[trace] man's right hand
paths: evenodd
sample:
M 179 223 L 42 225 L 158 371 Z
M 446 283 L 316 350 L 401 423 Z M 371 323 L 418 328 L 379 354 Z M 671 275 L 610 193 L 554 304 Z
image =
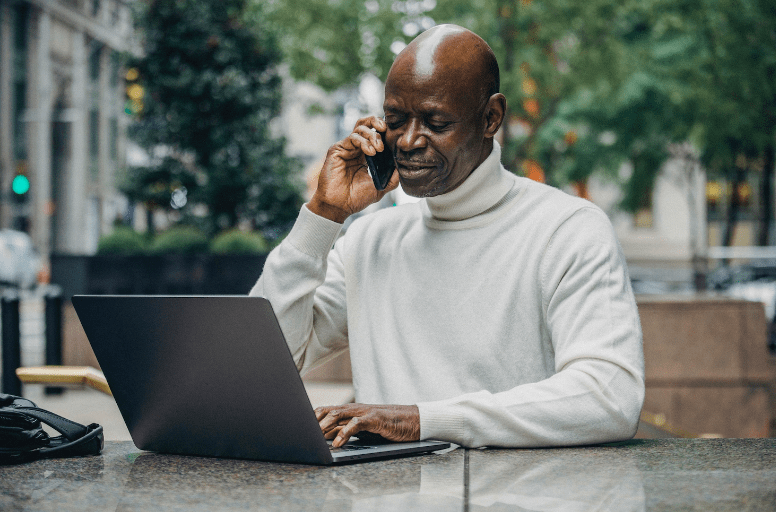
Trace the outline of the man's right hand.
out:
M 384 133 L 388 127 L 383 119 L 373 116 L 358 120 L 353 131 L 348 137 L 332 146 L 329 150 L 319 176 L 317 190 L 307 205 L 311 212 L 342 224 L 349 216 L 380 200 L 388 192 L 399 186 L 399 173 L 395 171 L 385 190 L 377 191 L 369 174 L 365 155 L 372 156 L 384 149 L 384 144 L 376 130 Z

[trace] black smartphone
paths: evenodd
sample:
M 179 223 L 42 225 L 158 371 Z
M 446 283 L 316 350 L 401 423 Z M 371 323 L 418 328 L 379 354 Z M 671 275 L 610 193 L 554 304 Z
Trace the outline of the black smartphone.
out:
M 377 190 L 384 190 L 391 178 L 396 167 L 395 161 L 392 153 L 388 148 L 384 138 L 384 133 L 378 132 L 384 144 L 384 150 L 373 156 L 365 155 L 367 162 L 370 175 Z

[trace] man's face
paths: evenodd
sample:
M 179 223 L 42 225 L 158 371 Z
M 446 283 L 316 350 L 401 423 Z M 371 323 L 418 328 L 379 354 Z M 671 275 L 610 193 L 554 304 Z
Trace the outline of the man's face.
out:
M 406 59 L 402 62 L 397 61 L 386 80 L 384 108 L 387 131 L 385 137 L 389 148 L 394 151 L 402 188 L 407 194 L 417 197 L 431 197 L 450 191 L 462 183 L 487 155 L 484 142 L 485 118 L 482 110 L 483 102 L 479 87 L 437 69 L 429 73 L 418 73 L 413 59 Z

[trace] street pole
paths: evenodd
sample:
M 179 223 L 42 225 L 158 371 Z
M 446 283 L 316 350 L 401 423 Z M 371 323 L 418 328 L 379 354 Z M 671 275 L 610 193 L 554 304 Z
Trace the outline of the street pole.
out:
M 46 365 L 62 365 L 62 296 L 61 287 L 54 285 L 47 287 L 44 297 L 45 305 L 45 344 Z M 54 387 L 48 386 L 44 389 L 45 394 L 60 394 L 64 391 L 62 387 Z
M 0 299 L 0 317 L 2 324 L 2 392 L 11 395 L 21 396 L 21 383 L 15 372 L 21 365 L 20 329 L 19 300 L 18 294 L 14 291 L 6 291 Z

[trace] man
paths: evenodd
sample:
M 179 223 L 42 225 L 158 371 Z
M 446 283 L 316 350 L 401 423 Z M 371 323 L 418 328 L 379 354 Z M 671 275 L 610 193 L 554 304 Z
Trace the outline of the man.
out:
M 396 59 L 385 83 L 385 120 L 373 117 L 360 120 L 351 135 L 328 150 L 314 197 L 304 206 L 290 234 L 268 257 L 262 276 L 250 294 L 264 296 L 271 302 L 300 372 L 349 347 L 357 403 L 315 410 L 323 432 L 337 447 L 359 432 L 368 431 L 396 441 L 440 439 L 466 446 L 539 446 L 583 444 L 627 439 L 635 433 L 644 393 L 640 323 L 623 258 L 607 216 L 588 202 L 510 173 L 500 165 L 500 148 L 493 139 L 504 119 L 507 101 L 499 91 L 498 64 L 484 40 L 461 27 L 444 25 L 421 34 Z M 376 191 L 368 174 L 364 157 L 385 149 L 377 132 L 382 132 L 398 166 L 385 192 Z M 421 202 L 382 210 L 356 220 L 338 241 L 342 222 L 400 184 L 407 193 L 422 198 Z

